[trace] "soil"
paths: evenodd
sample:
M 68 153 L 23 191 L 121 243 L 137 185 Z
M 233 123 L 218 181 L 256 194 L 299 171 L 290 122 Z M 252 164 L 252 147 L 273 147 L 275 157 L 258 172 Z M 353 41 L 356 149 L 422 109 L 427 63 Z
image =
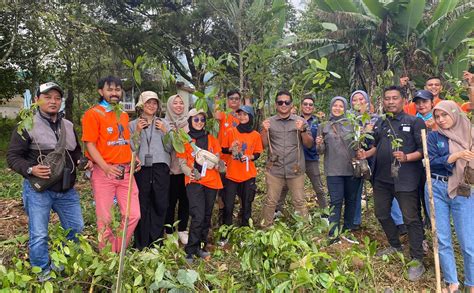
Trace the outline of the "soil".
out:
M 13 199 L 0 199 L 0 206 L 2 207 L 0 211 L 0 241 L 11 239 L 19 235 L 24 234 L 28 232 L 28 218 L 23 208 L 23 204 L 21 200 Z

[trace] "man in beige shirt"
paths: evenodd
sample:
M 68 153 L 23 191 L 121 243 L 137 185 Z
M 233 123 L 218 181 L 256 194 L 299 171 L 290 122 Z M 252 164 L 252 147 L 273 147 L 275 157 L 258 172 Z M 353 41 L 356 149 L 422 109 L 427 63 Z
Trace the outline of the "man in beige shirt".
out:
M 263 225 L 265 227 L 272 225 L 274 213 L 277 204 L 280 197 L 283 186 L 287 185 L 292 195 L 292 200 L 295 211 L 301 216 L 307 217 L 307 209 L 304 194 L 304 186 L 305 160 L 303 150 L 303 146 L 310 148 L 313 144 L 313 140 L 309 132 L 307 132 L 307 124 L 305 120 L 297 115 L 291 114 L 292 102 L 292 95 L 287 91 L 279 91 L 275 99 L 277 114 L 263 121 L 261 135 L 264 146 L 269 148 L 265 172 L 266 178 L 267 190 L 267 194 L 262 211 Z

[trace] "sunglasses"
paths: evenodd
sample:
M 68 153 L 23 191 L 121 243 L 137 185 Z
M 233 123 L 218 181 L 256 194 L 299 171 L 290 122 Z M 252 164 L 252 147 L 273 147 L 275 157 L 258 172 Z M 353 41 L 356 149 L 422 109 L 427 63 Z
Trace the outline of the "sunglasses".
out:
M 278 106 L 282 106 L 283 104 L 287 105 L 287 106 L 292 104 L 292 101 L 291 100 L 287 100 L 283 101 L 281 100 L 280 100 L 276 101 L 276 102 Z
M 315 106 L 314 105 L 313 103 L 309 103 L 305 102 L 301 105 L 309 107 Z
M 206 122 L 206 118 L 204 118 L 194 117 L 193 120 L 195 123 L 201 122 L 204 123 Z
M 240 99 L 240 97 L 228 97 L 228 100 L 235 101 L 241 100 Z

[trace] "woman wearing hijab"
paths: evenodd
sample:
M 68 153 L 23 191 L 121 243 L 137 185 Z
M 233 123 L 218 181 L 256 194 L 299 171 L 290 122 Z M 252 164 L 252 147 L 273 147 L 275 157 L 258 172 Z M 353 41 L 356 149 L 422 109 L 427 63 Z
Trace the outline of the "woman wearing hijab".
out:
M 470 196 L 462 195 L 457 186 L 464 180 L 464 169 L 469 161 L 470 166 L 474 166 L 474 152 L 469 144 L 474 138 L 474 132 L 467 117 L 462 113 L 458 105 L 452 101 L 441 101 L 433 109 L 434 118 L 438 130 L 428 133 L 428 151 L 430 160 L 432 183 L 439 250 L 439 256 L 444 279 L 447 284 L 446 292 L 456 292 L 459 288 L 459 282 L 457 278 L 456 265 L 452 241 L 451 224 L 452 220 L 460 246 L 464 262 L 464 286 L 469 287 L 469 292 L 474 293 L 474 218 L 472 214 L 474 207 L 474 194 L 471 187 Z M 427 189 L 425 187 L 425 199 L 429 200 Z
M 370 118 L 364 126 L 363 124 L 363 128 L 366 133 L 372 133 L 373 128 L 376 122 L 379 118 L 377 114 L 371 112 L 371 106 L 370 99 L 368 95 L 365 91 L 361 90 L 357 90 L 352 93 L 350 97 L 350 101 L 351 111 L 357 115 L 362 115 L 367 112 L 370 116 Z M 401 211 L 397 200 L 394 198 L 392 203 L 391 216 L 395 223 L 399 229 L 400 234 L 406 234 L 407 232 L 406 226 L 404 225 Z M 356 208 L 354 220 L 354 228 L 356 229 L 360 228 L 362 217 L 362 211 L 361 206 L 363 187 L 363 181 L 356 195 Z M 372 145 L 373 141 L 367 141 L 367 146 L 366 150 L 370 149 Z M 368 158 L 369 166 L 373 165 L 372 164 L 372 158 Z
M 239 194 L 242 206 L 242 211 L 241 226 L 248 226 L 249 220 L 251 216 L 252 204 L 256 191 L 256 185 L 255 181 L 257 172 L 254 161 L 258 159 L 263 149 L 262 141 L 259 133 L 253 129 L 253 122 L 254 112 L 252 106 L 242 106 L 236 111 L 239 121 L 239 125 L 228 129 L 222 145 L 222 152 L 232 155 L 228 162 L 226 176 L 228 180 L 224 196 L 224 225 L 232 225 L 232 219 L 235 199 L 235 195 Z
M 345 117 L 347 109 L 347 101 L 344 97 L 337 96 L 332 99 L 330 105 L 330 119 L 318 129 L 318 135 L 316 139 L 316 147 L 319 153 L 324 155 L 324 167 L 330 199 L 330 206 L 332 210 L 329 220 L 333 226 L 330 230 L 329 234 L 331 243 L 339 241 L 340 225 L 340 220 L 344 201 L 344 218 L 342 231 L 354 229 L 354 220 L 356 196 L 362 181 L 360 178 L 354 178 L 353 173 L 352 160 L 355 156 L 355 152 L 350 145 L 351 141 L 346 136 L 353 131 Z M 341 238 L 351 243 L 357 243 L 357 241 L 351 237 L 346 237 L 342 236 Z
M 179 240 L 183 245 L 187 244 L 189 235 L 187 230 L 189 215 L 189 206 L 186 192 L 185 181 L 185 177 L 179 166 L 174 149 L 171 154 L 170 173 L 169 205 L 166 215 L 166 234 L 172 234 L 174 230 L 173 225 L 175 222 L 176 206 L 178 203 L 178 236 Z M 188 107 L 185 100 L 179 95 L 174 95 L 169 97 L 167 104 L 167 109 L 165 117 L 165 121 L 169 123 L 170 127 L 175 130 L 182 129 L 187 133 L 189 131 L 188 122 Z
M 141 218 L 134 232 L 135 240 L 135 247 L 138 249 L 149 247 L 157 240 L 163 238 L 166 211 L 168 207 L 169 171 L 171 144 L 165 145 L 163 139 L 169 128 L 166 122 L 161 120 L 155 116 L 160 106 L 160 101 L 156 93 L 151 91 L 145 91 L 140 96 L 136 107 L 142 110 L 141 116 L 129 123 L 129 128 L 133 138 L 137 134 L 139 143 L 138 156 L 142 164 L 141 168 L 135 175 L 135 177 L 139 191 L 139 197 Z M 132 148 L 136 146 L 132 142 Z
M 189 240 L 185 247 L 186 259 L 189 263 L 193 263 L 193 257 L 196 256 L 205 259 L 210 258 L 210 253 L 206 251 L 207 238 L 209 229 L 211 224 L 211 217 L 214 204 L 216 199 L 217 191 L 223 187 L 218 168 L 218 164 L 210 170 L 206 161 L 201 165 L 196 158 L 197 154 L 190 143 L 185 143 L 185 152 L 177 154 L 181 169 L 185 176 L 186 191 L 189 204 L 189 213 L 191 217 L 191 221 L 189 231 Z M 195 145 L 202 150 L 206 150 L 218 157 L 221 155 L 221 148 L 217 139 L 205 131 L 206 114 L 203 110 L 191 109 L 189 113 L 188 123 L 189 129 L 188 133 Z

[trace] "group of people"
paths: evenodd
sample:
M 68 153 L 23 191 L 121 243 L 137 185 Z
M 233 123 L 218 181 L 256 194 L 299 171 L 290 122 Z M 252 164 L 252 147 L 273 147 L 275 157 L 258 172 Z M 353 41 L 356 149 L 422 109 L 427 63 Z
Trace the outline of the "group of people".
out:
M 365 176 L 356 175 L 355 164 L 367 159 L 375 204 L 375 214 L 385 232 L 389 246 L 379 251 L 378 256 L 402 251 L 400 233 L 407 233 L 413 265 L 408 268 L 408 279 L 416 281 L 426 272 L 422 262 L 423 256 L 424 225 L 421 209 L 428 194 L 422 161 L 423 153 L 421 130 L 428 129 L 428 143 L 442 271 L 449 290 L 453 293 L 459 286 L 451 236 L 450 222 L 452 217 L 464 260 L 464 285 L 474 292 L 474 242 L 471 233 L 474 221 L 467 213 L 474 205 L 468 173 L 473 163 L 472 139 L 474 134 L 470 122 L 457 103 L 440 99 L 441 87 L 430 87 L 431 81 L 442 83 L 436 76 L 428 80 L 424 90 L 416 91 L 412 102 L 408 104 L 404 87 L 392 86 L 384 89 L 382 99 L 384 114 L 379 116 L 374 113 L 370 98 L 364 90 L 354 91 L 348 101 L 342 96 L 334 97 L 330 103 L 328 121 L 319 121 L 315 115 L 315 98 L 311 95 L 302 96 L 300 106 L 301 115 L 292 114 L 293 98 L 290 92 L 283 90 L 275 95 L 275 115 L 263 121 L 259 132 L 254 130 L 255 111 L 250 105 L 241 105 L 242 96 L 236 89 L 227 93 L 226 109 L 216 109 L 214 116 L 221 124 L 217 138 L 205 130 L 209 112 L 190 107 L 188 98 L 175 95 L 168 97 L 165 116 L 161 118 L 161 101 L 154 91 L 141 92 L 136 106 L 139 111 L 138 117 L 131 122 L 126 112 L 117 112 L 115 106 L 122 98 L 122 84 L 119 78 L 108 76 L 98 82 L 99 102 L 85 112 L 82 122 L 82 136 L 88 160 L 84 167 L 92 170 L 90 179 L 94 196 L 100 250 L 109 245 L 114 252 L 120 252 L 122 237 L 111 229 L 111 209 L 116 199 L 122 216 L 121 230 L 124 228 L 129 178 L 133 175 L 128 229 L 126 243 L 134 237 L 134 245 L 138 250 L 158 244 L 166 235 L 174 232 L 176 219 L 179 239 L 185 246 L 186 259 L 190 264 L 196 257 L 207 259 L 211 255 L 206 249 L 214 204 L 218 203 L 223 225 L 232 225 L 236 195 L 240 201 L 239 225 L 248 225 L 252 215 L 252 205 L 256 192 L 256 162 L 266 147 L 267 155 L 265 165 L 266 195 L 262 205 L 261 226 L 267 228 L 273 224 L 275 214 L 289 190 L 295 212 L 304 219 L 308 214 L 304 189 L 305 174 L 310 178 L 319 208 L 328 207 L 321 177 L 319 158 L 324 155 L 324 170 L 329 197 L 330 214 L 323 213 L 330 223 L 328 244 L 344 241 L 357 244 L 357 240 L 350 232 L 361 226 L 361 200 Z M 84 229 L 78 194 L 74 189 L 77 166 L 83 161 L 81 147 L 71 122 L 63 118 L 59 111 L 64 91 L 56 84 L 51 82 L 40 85 L 35 99 L 39 106 L 32 129 L 13 133 L 7 156 L 9 166 L 24 177 L 23 194 L 25 209 L 29 216 L 29 244 L 31 265 L 41 267 L 45 276 L 55 267 L 48 257 L 48 223 L 51 208 L 57 213 L 71 240 Z M 42 159 L 60 146 L 62 134 L 65 138 L 64 172 L 58 177 Z M 363 147 L 354 149 L 353 138 L 354 126 L 348 117 L 349 112 L 359 117 L 367 113 L 369 118 L 358 122 L 364 133 L 370 134 Z M 177 152 L 166 135 L 175 132 L 175 139 L 184 139 L 184 151 Z M 35 177 L 47 180 L 53 177 L 54 181 L 45 189 L 35 188 Z M 130 174 L 132 151 L 137 153 L 136 174 Z M 466 71 L 465 76 L 474 95 L 474 77 Z M 221 238 L 218 244 L 225 245 L 227 239 Z

